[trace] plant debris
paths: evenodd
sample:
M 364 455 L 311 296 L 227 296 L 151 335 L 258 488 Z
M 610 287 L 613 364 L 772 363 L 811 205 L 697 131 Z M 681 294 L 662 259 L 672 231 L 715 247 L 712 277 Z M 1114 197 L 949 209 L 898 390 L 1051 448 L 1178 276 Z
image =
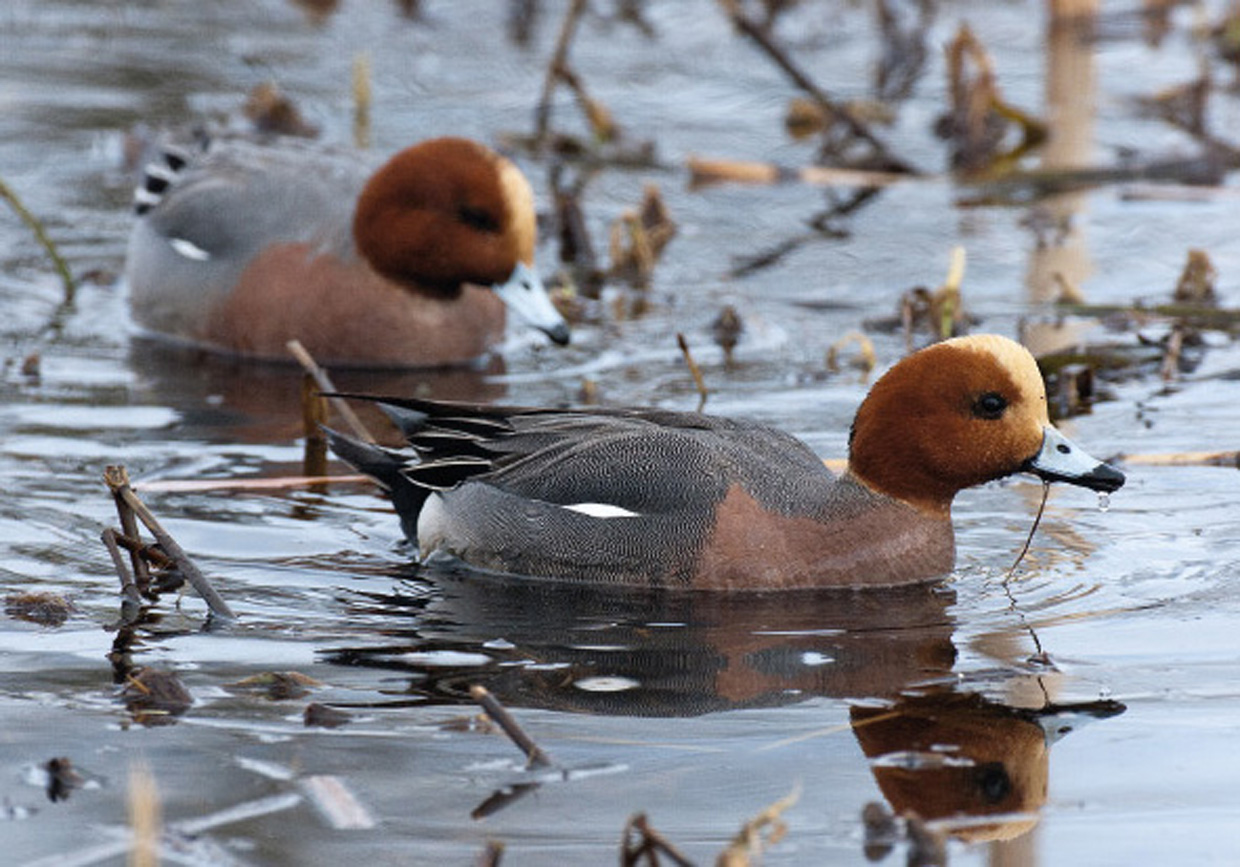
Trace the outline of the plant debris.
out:
M 948 88 L 951 98 L 950 110 L 937 121 L 936 132 L 951 144 L 950 162 L 953 169 L 969 174 L 1000 174 L 1013 168 L 1020 157 L 1046 139 L 1047 131 L 1043 123 L 1007 103 L 1000 94 L 990 55 L 968 26 L 962 23 L 947 50 L 948 64 Z M 1020 132 L 1020 142 L 1003 149 L 1009 130 L 1014 127 Z
M 307 705 L 303 714 L 303 719 L 305 727 L 318 727 L 331 729 L 340 728 L 353 720 L 352 715 L 345 711 L 322 703 L 314 702 Z
M 74 769 L 71 759 L 67 757 L 59 757 L 49 760 L 43 767 L 47 774 L 47 781 L 46 792 L 48 799 L 54 803 L 60 801 L 68 799 L 74 790 L 81 787 L 85 782 L 85 778 Z
M 5 596 L 5 611 L 8 616 L 44 626 L 55 627 L 63 625 L 78 609 L 70 600 L 58 594 L 45 591 L 28 591 Z
M 194 704 L 192 696 L 175 673 L 152 667 L 142 667 L 131 671 L 121 693 L 124 703 L 136 722 L 145 726 L 152 727 L 171 724 Z
M 295 671 L 274 671 L 259 674 L 248 677 L 231 685 L 230 690 L 257 693 L 272 701 L 282 701 L 301 698 L 309 694 L 311 690 L 323 686 L 320 681 Z

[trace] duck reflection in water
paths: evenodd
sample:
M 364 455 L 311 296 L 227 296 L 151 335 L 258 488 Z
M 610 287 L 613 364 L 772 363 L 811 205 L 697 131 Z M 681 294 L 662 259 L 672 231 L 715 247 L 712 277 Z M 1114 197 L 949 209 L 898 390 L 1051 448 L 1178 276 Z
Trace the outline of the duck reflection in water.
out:
M 390 619 L 379 645 L 335 649 L 328 654 L 335 663 L 403 671 L 411 676 L 404 704 L 468 704 L 470 686 L 483 685 L 506 706 L 591 714 L 678 717 L 793 704 L 819 696 L 851 701 L 850 722 L 880 789 L 898 815 L 911 811 L 968 840 L 1016 836 L 1031 828 L 1046 797 L 1049 745 L 1079 718 L 1111 716 L 1124 710 L 1119 703 L 1019 709 L 962 687 L 954 671 L 952 591 L 935 583 L 880 590 L 736 595 L 628 591 L 497 580 L 440 567 L 432 574 L 434 590 L 419 595 L 355 596 L 356 613 Z M 409 624 L 399 624 L 393 615 L 409 615 Z

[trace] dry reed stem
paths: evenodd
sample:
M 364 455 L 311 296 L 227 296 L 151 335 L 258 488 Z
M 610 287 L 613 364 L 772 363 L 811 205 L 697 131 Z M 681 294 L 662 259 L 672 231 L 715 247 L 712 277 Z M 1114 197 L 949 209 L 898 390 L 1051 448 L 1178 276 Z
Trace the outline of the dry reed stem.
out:
M 501 729 L 526 756 L 529 768 L 547 767 L 553 764 L 550 758 L 524 731 L 503 705 L 484 687 L 476 685 L 470 688 L 471 697 Z
M 212 613 L 232 619 L 236 618 L 225 601 L 215 590 L 206 577 L 190 559 L 178 543 L 160 524 L 153 514 L 132 490 L 126 470 L 123 466 L 107 466 L 103 477 L 114 496 L 122 499 L 125 503 L 149 530 L 163 548 L 165 554 L 174 561 L 181 572 L 207 604 Z
M 293 339 L 285 346 L 308 374 L 312 375 L 321 392 L 330 393 L 337 391 L 328 374 L 314 359 L 299 340 Z M 372 444 L 376 441 L 359 418 L 342 398 L 332 396 L 330 399 L 333 406 L 357 437 Z
M 76 292 L 76 283 L 66 262 L 60 254 L 57 247 L 46 232 L 42 222 L 27 209 L 13 190 L 0 179 L 0 197 L 7 201 L 12 209 L 31 231 L 40 245 L 44 248 L 52 262 L 54 267 L 61 279 L 64 290 L 64 304 L 73 304 Z

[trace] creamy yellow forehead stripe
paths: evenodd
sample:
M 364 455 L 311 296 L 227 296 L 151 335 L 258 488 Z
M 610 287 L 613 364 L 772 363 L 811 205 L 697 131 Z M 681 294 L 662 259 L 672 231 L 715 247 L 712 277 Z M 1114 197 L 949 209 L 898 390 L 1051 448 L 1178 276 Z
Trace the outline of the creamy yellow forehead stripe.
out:
M 973 351 L 984 352 L 993 356 L 1010 374 L 1021 392 L 1034 400 L 1044 404 L 1046 399 L 1043 378 L 1032 355 L 1022 344 L 998 335 L 984 334 L 952 338 L 943 344 Z
M 512 229 L 516 239 L 518 254 L 521 261 L 532 267 L 536 240 L 536 227 L 533 191 L 528 181 L 518 167 L 510 161 L 501 157 L 497 164 L 500 185 L 506 206 L 511 217 Z

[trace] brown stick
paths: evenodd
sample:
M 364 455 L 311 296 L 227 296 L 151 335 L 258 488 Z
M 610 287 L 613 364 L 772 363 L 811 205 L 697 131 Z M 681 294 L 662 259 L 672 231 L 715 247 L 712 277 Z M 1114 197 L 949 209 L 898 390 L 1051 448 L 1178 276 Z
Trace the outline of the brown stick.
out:
M 114 499 L 123 536 L 135 540 L 139 538 L 139 531 L 133 510 L 116 489 L 111 489 Z M 133 576 L 137 592 L 144 593 L 149 589 L 151 581 L 150 571 L 146 559 L 141 556 L 140 551 L 130 548 L 130 556 L 133 572 Z
M 4 199 L 32 232 L 38 242 L 47 253 L 61 279 L 64 290 L 64 301 L 66 305 L 73 303 L 76 291 L 76 284 L 68 266 L 55 245 L 47 234 L 41 221 L 28 210 L 14 191 L 0 180 L 0 198 Z
M 696 386 L 700 397 L 697 411 L 701 412 L 705 405 L 709 394 L 705 384 L 703 376 L 699 367 L 693 358 L 686 340 L 682 333 L 677 332 L 677 341 Z
M 794 84 L 802 90 L 827 113 L 843 121 L 855 137 L 863 140 L 873 148 L 884 164 L 897 171 L 908 172 L 914 171 L 908 164 L 889 153 L 885 145 L 870 132 L 845 106 L 838 104 L 797 66 L 778 45 L 773 42 L 767 32 L 747 16 L 742 9 L 740 0 L 719 0 L 720 5 L 738 30 L 757 44 L 792 80 Z
M 165 531 L 153 514 L 132 490 L 126 470 L 123 466 L 107 466 L 103 477 L 115 497 L 122 499 L 154 536 L 168 556 L 174 561 L 181 572 L 207 604 L 212 613 L 235 620 L 235 615 L 224 600 L 215 590 L 206 577 L 189 558 L 176 540 Z
M 123 605 L 131 606 L 135 609 L 140 608 L 142 604 L 142 599 L 136 584 L 121 552 L 117 534 L 112 528 L 107 528 L 101 533 L 101 538 L 111 556 L 121 584 L 121 593 L 123 597 Z
M 527 757 L 529 767 L 547 767 L 553 764 L 550 758 L 523 730 L 512 716 L 486 688 L 475 684 L 470 689 L 471 696 Z
M 143 492 L 197 492 L 221 490 L 272 490 L 296 487 L 309 487 L 333 483 L 354 483 L 370 481 L 372 477 L 362 474 L 344 474 L 328 476 L 292 476 L 268 478 L 190 479 L 153 480 L 141 483 L 140 487 Z
M 699 185 L 727 182 L 768 185 L 793 181 L 820 186 L 871 187 L 885 187 L 911 178 L 908 174 L 816 166 L 793 168 L 765 162 L 724 159 L 715 159 L 690 156 L 687 161 L 691 185 Z
M 314 379 L 320 390 L 328 393 L 337 391 L 327 373 L 314 359 L 298 339 L 287 342 L 286 347 L 293 356 Z M 332 405 L 357 437 L 373 444 L 375 439 L 358 417 L 343 399 L 336 397 L 331 397 Z
M 328 403 L 319 392 L 315 378 L 308 371 L 303 377 L 301 394 L 303 417 L 303 432 L 305 439 L 303 458 L 303 471 L 305 476 L 325 476 L 327 472 L 327 440 L 322 428 L 327 422 Z
M 644 856 L 649 864 L 658 864 L 657 855 L 660 851 L 680 867 L 693 867 L 693 862 L 682 853 L 664 836 L 650 825 L 646 813 L 639 813 L 630 817 L 623 830 L 621 864 L 625 867 L 635 867 Z M 635 846 L 632 838 L 634 832 L 641 835 Z
M 568 51 L 577 25 L 586 7 L 586 0 L 573 0 L 562 24 L 552 56 L 549 62 L 544 80 L 541 96 L 536 108 L 535 119 L 535 146 L 541 149 L 547 138 L 550 125 L 551 104 L 555 88 L 562 76 L 562 71 L 566 68 Z

